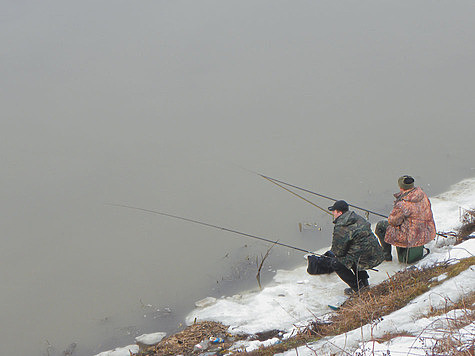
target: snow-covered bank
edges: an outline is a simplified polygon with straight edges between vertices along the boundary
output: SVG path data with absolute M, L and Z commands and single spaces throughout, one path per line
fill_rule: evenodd
M 292 270 L 279 270 L 271 283 L 260 291 L 254 291 L 218 299 L 208 298 L 186 317 L 187 323 L 192 324 L 195 319 L 217 321 L 230 326 L 229 331 L 233 333 L 257 333 L 276 329 L 284 331 L 286 337 L 290 336 L 297 327 L 331 312 L 327 304 L 339 305 L 346 300 L 342 290 L 347 286 L 334 274 L 315 276 L 307 275 L 306 264 L 302 262 L 302 266 Z M 456 277 L 445 280 L 441 277 L 441 284 L 415 299 L 405 307 L 385 317 L 378 322 L 338 336 L 324 339 L 292 351 L 288 351 L 283 355 L 310 355 L 336 353 L 344 349 L 346 354 L 358 351 L 363 356 L 368 349 L 379 355 L 388 354 L 388 350 L 413 354 L 424 354 L 425 347 L 429 347 L 437 337 L 443 338 L 444 334 L 441 330 L 449 318 L 457 317 L 460 312 L 456 310 L 439 317 L 423 317 L 433 308 L 444 306 L 448 301 L 455 302 L 468 292 L 475 290 L 475 270 L 473 266 Z M 447 192 L 431 199 L 436 224 L 439 231 L 456 230 L 460 225 L 460 209 L 475 209 L 475 178 L 465 180 L 455 185 Z M 444 238 L 439 236 L 427 246 L 432 252 L 415 266 L 420 267 L 429 266 L 440 261 L 455 260 L 473 256 L 475 252 L 475 239 L 468 240 L 461 244 L 454 246 L 455 238 Z M 395 261 L 383 262 L 378 268 L 379 272 L 369 271 L 371 284 L 378 284 L 394 273 L 408 266 Z M 239 342 L 235 346 L 249 351 L 280 341 L 276 338 L 264 341 L 249 341 Z M 415 336 L 394 338 L 389 342 L 380 344 L 366 341 L 371 337 L 380 337 L 386 334 L 404 332 Z M 468 340 L 472 337 L 475 326 L 471 325 L 460 330 L 460 340 Z M 103 354 L 100 356 L 119 356 L 130 347 Z
M 290 334 L 297 325 L 329 312 L 328 304 L 341 304 L 346 298 L 343 294 L 343 290 L 346 286 L 335 274 L 316 276 L 311 276 L 306 273 L 306 264 L 292 271 L 278 270 L 272 283 L 260 291 L 245 293 L 229 297 L 223 297 L 211 305 L 196 309 L 188 315 L 187 322 L 192 323 L 195 319 L 218 321 L 230 326 L 230 332 L 256 333 L 276 329 L 285 331 Z M 475 271 L 471 268 L 458 277 L 448 281 L 422 296 L 395 315 L 387 318 L 378 327 L 381 333 L 389 332 L 392 327 L 395 331 L 404 324 L 417 325 L 412 322 L 417 314 L 438 302 L 443 303 L 446 297 L 454 301 L 467 292 L 475 289 Z M 475 178 L 463 181 L 453 186 L 449 191 L 431 199 L 436 224 L 439 231 L 449 231 L 460 227 L 460 209 L 475 209 Z M 439 236 L 427 246 L 432 252 L 415 266 L 423 267 L 441 261 L 471 257 L 475 252 L 475 240 L 469 240 L 454 247 L 454 238 L 444 238 Z M 352 333 L 348 333 L 334 339 L 317 343 L 314 347 L 322 347 L 326 344 L 335 344 L 337 349 L 343 347 L 356 349 L 361 340 L 361 329 Z M 378 267 L 379 272 L 369 271 L 371 284 L 376 284 L 407 266 L 394 261 L 384 262 Z M 241 345 L 249 351 L 261 346 L 255 342 Z M 304 346 L 297 351 L 299 355 L 315 353 Z M 366 330 L 363 335 L 370 336 L 370 331 Z M 399 320 L 403 315 L 405 320 Z
M 436 337 L 441 338 L 444 334 L 441 330 L 451 317 L 447 315 L 429 318 L 423 317 L 435 309 L 439 309 L 456 302 L 466 294 L 475 290 L 475 266 L 471 267 L 457 276 L 447 281 L 416 298 L 405 307 L 390 314 L 379 321 L 344 334 L 329 338 L 325 338 L 317 342 L 295 350 L 284 353 L 285 356 L 298 355 L 315 355 L 315 351 L 319 354 L 336 354 L 344 350 L 349 353 L 359 347 L 361 353 L 365 350 L 369 353 L 376 346 L 372 341 L 369 345 L 364 343 L 371 338 L 380 338 L 387 334 L 407 333 L 416 336 L 412 337 L 402 337 L 384 344 L 378 344 L 376 348 L 386 355 L 394 351 L 418 355 L 426 355 L 428 350 L 432 347 Z M 470 251 L 475 251 L 475 240 L 470 240 L 460 245 L 460 249 L 444 256 L 444 260 L 465 258 L 473 255 Z M 451 311 L 452 317 L 455 313 Z M 474 335 L 472 332 L 472 341 Z

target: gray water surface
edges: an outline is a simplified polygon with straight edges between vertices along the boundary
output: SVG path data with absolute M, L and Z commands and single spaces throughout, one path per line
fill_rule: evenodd
M 471 1 L 444 2 L 316 1 L 93 1 L 69 2 L 2 1 L 0 5 L 0 149 L 1 155 L 0 342 L 2 355 L 60 355 L 72 343 L 76 343 L 75 355 L 89 355 L 130 343 L 141 333 L 177 330 L 195 301 L 210 295 L 217 297 L 256 287 L 256 262 L 270 245 L 223 231 L 139 211 L 116 207 L 107 203 L 125 204 L 175 214 L 312 250 L 330 245 L 331 220 L 325 213 L 252 173 L 257 171 L 330 196 L 385 213 L 390 212 L 398 176 L 410 173 L 431 197 L 448 189 L 450 185 L 475 174 L 473 143 L 475 103 L 475 4 Z M 304 263 L 300 252 L 275 246 L 261 274 L 267 282 L 276 268 L 288 268 Z M 298 222 L 317 222 L 323 229 L 299 232 Z M 330 203 L 324 199 L 306 196 L 326 208 Z

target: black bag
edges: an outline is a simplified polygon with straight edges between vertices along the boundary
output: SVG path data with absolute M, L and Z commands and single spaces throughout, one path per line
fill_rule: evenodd
M 320 256 L 313 255 L 309 255 L 307 258 L 308 263 L 307 272 L 312 275 L 327 274 L 334 272 L 332 265 L 332 260 L 336 257 L 331 251 L 327 251 L 324 255 Z

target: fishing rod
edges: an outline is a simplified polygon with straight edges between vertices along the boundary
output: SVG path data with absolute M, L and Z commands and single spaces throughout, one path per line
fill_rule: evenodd
M 270 240 L 262 237 L 257 236 L 231 229 L 223 227 L 200 221 L 180 216 L 158 211 L 154 210 L 137 207 L 123 204 L 105 203 L 108 205 L 119 207 L 127 208 L 160 215 L 193 223 L 225 231 L 248 237 L 267 242 L 277 245 L 289 248 L 296 250 L 314 255 L 319 257 L 330 258 L 324 255 L 289 245 Z M 377 269 L 371 268 L 371 270 L 378 271 Z
M 323 210 L 323 209 L 315 204 L 293 192 L 277 183 L 280 183 L 308 193 L 316 195 L 333 201 L 337 201 L 339 199 L 332 198 L 328 196 L 311 191 L 291 184 L 259 173 L 255 173 L 263 178 L 277 185 L 286 190 L 310 203 L 315 206 Z M 351 204 L 348 204 L 353 207 L 372 214 L 388 219 L 388 216 Z M 446 238 L 450 237 L 448 235 L 440 232 L 436 232 L 436 235 L 441 236 Z
M 329 200 L 335 201 L 340 200 L 325 195 L 308 190 L 289 183 L 258 173 L 255 174 L 257 174 L 263 178 L 267 180 L 271 181 L 275 183 L 280 183 L 305 192 L 321 197 L 325 198 Z M 388 216 L 379 213 L 360 207 L 353 204 L 348 204 L 351 206 L 358 209 L 384 218 L 388 218 Z M 285 189 L 284 187 L 281 188 Z
M 164 216 L 193 223 L 225 231 L 255 239 L 271 243 L 277 245 L 289 248 L 303 252 L 308 253 L 319 256 L 323 256 L 314 252 L 303 249 L 268 239 L 235 230 L 192 219 L 159 211 L 142 208 L 123 204 L 106 203 L 107 205 L 125 208 L 132 209 Z
M 317 205 L 309 200 L 294 192 L 286 188 L 280 184 L 276 181 L 268 177 L 264 176 L 261 176 L 264 178 L 283 189 L 300 198 L 314 206 L 318 208 L 324 212 L 328 214 L 332 215 L 332 213 L 326 209 L 323 208 Z

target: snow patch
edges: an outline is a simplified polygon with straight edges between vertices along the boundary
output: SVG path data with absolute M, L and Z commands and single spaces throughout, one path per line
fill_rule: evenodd
M 141 344 L 151 346 L 149 345 L 154 345 L 158 343 L 166 336 L 166 332 L 156 332 L 158 333 L 144 334 L 139 336 L 135 338 L 136 342 Z
M 102 352 L 96 355 L 97 356 L 130 356 L 131 352 L 133 354 L 137 354 L 139 351 L 139 346 L 137 345 L 130 345 L 125 347 L 119 348 L 117 348 L 113 350 Z

